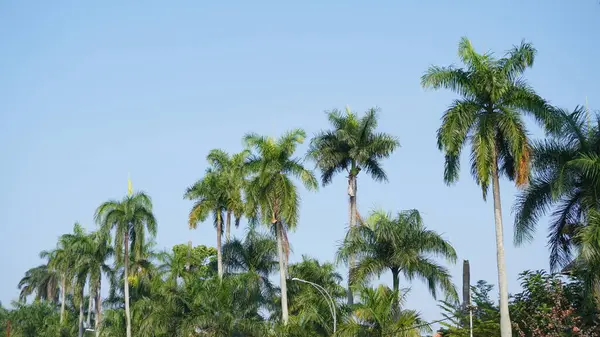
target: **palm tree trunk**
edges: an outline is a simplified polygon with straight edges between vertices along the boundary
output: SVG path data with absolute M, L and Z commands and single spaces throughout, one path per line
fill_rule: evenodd
M 129 283 L 128 279 L 129 257 L 129 233 L 127 229 L 124 236 L 124 289 L 125 305 L 126 327 L 126 337 L 132 337 L 131 328 L 131 324 L 129 296 Z
M 66 288 L 66 276 L 63 272 L 61 279 L 61 300 L 60 319 L 60 323 L 62 324 L 64 320 L 65 308 L 65 302 L 67 289 Z
M 495 151 L 493 155 L 492 174 L 492 182 L 494 207 L 495 229 L 496 234 L 497 256 L 498 281 L 500 293 L 500 319 L 501 337 L 512 337 L 512 330 L 508 305 L 508 290 L 505 259 L 503 235 L 503 228 L 501 204 L 498 167 L 497 164 L 497 156 Z
M 399 289 L 399 270 L 395 268 L 394 268 L 390 271 L 392 271 L 393 287 L 394 292 L 398 293 L 394 301 L 394 307 L 399 308 L 399 300 L 400 296 Z
M 283 236 L 281 223 L 278 221 L 275 223 L 276 227 L 277 247 L 278 251 L 280 274 L 281 302 L 282 314 L 282 320 L 284 325 L 287 325 L 289 317 L 288 316 L 288 305 L 286 275 L 285 268 L 283 244 Z
M 83 337 L 84 328 L 83 324 L 84 320 L 84 313 L 83 304 L 84 296 L 84 292 L 83 290 L 84 286 L 82 286 L 81 289 L 79 308 L 79 325 L 78 335 L 79 337 Z
M 101 275 L 98 280 L 98 284 L 96 288 L 95 300 L 96 308 L 95 327 L 95 331 L 96 337 L 99 337 L 100 333 L 101 313 L 101 304 L 102 306 L 101 297 Z
M 88 311 L 87 315 L 86 326 L 87 328 L 91 328 L 91 314 L 93 310 L 93 292 L 92 281 L 90 278 L 89 291 Z
M 357 181 L 356 176 L 351 173 L 348 178 L 348 185 L 349 207 L 349 224 L 350 228 L 356 226 L 356 218 L 357 210 L 356 201 Z M 348 305 L 353 305 L 353 293 L 351 289 L 350 274 L 349 272 L 348 278 L 348 282 L 347 297 L 347 301 Z M 355 265 L 355 260 L 354 256 L 350 256 L 349 263 L 349 270 L 353 269 Z
M 222 251 L 222 221 L 220 212 L 217 212 L 217 259 L 218 275 L 219 279 L 223 279 L 223 272 Z
M 230 235 L 231 219 L 231 215 L 232 211 L 229 209 L 227 210 L 226 221 L 226 242 L 229 242 L 230 240 Z

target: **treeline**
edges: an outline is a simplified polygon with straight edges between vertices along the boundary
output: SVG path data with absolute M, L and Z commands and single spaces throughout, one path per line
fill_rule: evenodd
M 378 130 L 378 109 L 370 109 L 361 115 L 348 109 L 328 111 L 329 128 L 311 137 L 308 154 L 297 154 L 297 147 L 308 137 L 302 129 L 288 131 L 276 138 L 249 133 L 243 137 L 246 148 L 232 155 L 216 148 L 207 155 L 208 168 L 200 180 L 188 187 L 183 196 L 193 202 L 189 215 L 191 229 L 210 219 L 216 230 L 216 248 L 175 246 L 172 252 L 156 252 L 152 243 L 158 226 L 150 196 L 130 189 L 123 199 L 104 202 L 94 212 L 98 230 L 87 234 L 78 224 L 72 233 L 61 235 L 55 249 L 40 254 L 47 262 L 28 271 L 20 283 L 21 301 L 14 304 L 15 310 L 2 312 L 3 328 L 10 319 L 14 336 L 95 334 L 101 336 L 415 336 L 434 332 L 418 313 L 403 306 L 407 291 L 401 286 L 416 279 L 425 282 L 434 298 L 441 294 L 447 318 L 443 336 L 466 336 L 468 306 L 458 304 L 458 295 L 445 265 L 456 261 L 456 249 L 437 233 L 426 228 L 418 210 L 374 210 L 363 217 L 357 208 L 358 178 L 388 182 L 382 162 L 399 148 L 398 138 Z M 499 305 L 489 299 L 490 287 L 480 282 L 475 289 L 475 322 L 477 336 L 584 336 L 597 334 L 600 257 L 600 197 L 600 118 L 577 106 L 572 112 L 551 105 L 531 88 L 522 75 L 534 62 L 536 51 L 531 44 L 524 42 L 512 48 L 501 58 L 475 52 L 469 40 L 463 37 L 457 50 L 464 67 L 431 66 L 420 79 L 424 88 L 448 89 L 460 95 L 443 113 L 437 136 L 438 147 L 445 157 L 443 179 L 448 185 L 458 181 L 462 152 L 469 152 L 471 173 L 486 200 L 491 189 L 495 221 L 499 286 Z M 333 263 L 321 262 L 306 256 L 301 263 L 290 264 L 288 232 L 299 226 L 300 188 L 315 191 L 342 176 L 347 179 L 349 228 Z M 531 238 L 541 215 L 551 214 L 549 242 L 551 270 L 568 272 L 572 282 L 562 283 L 557 276 L 540 273 L 522 274 L 524 292 L 509 298 L 504 255 L 503 224 L 499 178 L 509 179 L 522 189 L 516 200 L 515 243 L 520 245 Z M 546 130 L 546 139 L 531 140 L 523 118 L 530 118 Z M 393 287 L 369 285 L 373 278 L 388 270 L 392 275 Z M 241 241 L 230 236 L 231 226 L 248 223 L 247 236 Z M 342 286 L 342 276 L 334 272 L 336 263 L 349 266 L 348 283 Z M 109 297 L 102 299 L 103 279 L 109 279 Z M 268 276 L 279 272 L 278 286 L 272 284 Z M 29 294 L 36 299 L 32 304 L 24 303 Z M 317 174 L 308 167 L 316 163 Z

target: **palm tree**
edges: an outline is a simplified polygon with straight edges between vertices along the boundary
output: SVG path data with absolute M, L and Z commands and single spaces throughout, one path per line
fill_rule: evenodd
M 68 254 L 72 259 L 71 268 L 74 284 L 74 295 L 75 299 L 78 303 L 79 311 L 79 324 L 78 322 L 79 331 L 78 336 L 83 337 L 84 329 L 84 301 L 85 303 L 84 290 L 87 282 L 92 270 L 97 266 L 93 265 L 97 262 L 92 259 L 94 247 L 93 238 L 84 231 L 83 227 L 78 223 L 74 224 L 73 233 L 65 234 L 60 238 L 68 243 L 65 247 Z M 92 304 L 92 297 L 91 284 L 90 282 L 89 304 Z M 88 317 L 91 310 L 91 305 L 88 309 Z
M 223 248 L 224 263 L 226 271 L 230 274 L 237 273 L 245 273 L 257 275 L 265 291 L 270 291 L 272 287 L 269 278 L 270 274 L 275 270 L 277 263 L 277 243 L 272 237 L 261 233 L 251 227 L 243 241 L 235 239 L 225 244 Z
M 523 114 L 533 116 L 535 120 L 550 130 L 554 130 L 556 126 L 552 110 L 544 100 L 538 96 L 522 77 L 525 70 L 532 66 L 536 52 L 532 45 L 524 42 L 508 51 L 504 58 L 496 59 L 490 53 L 478 54 L 466 37 L 459 42 L 458 55 L 467 68 L 444 67 L 432 66 L 421 78 L 422 87 L 435 89 L 444 88 L 449 89 L 461 95 L 460 99 L 454 101 L 442 116 L 442 124 L 437 133 L 438 148 L 445 153 L 444 181 L 449 185 L 458 180 L 460 164 L 460 155 L 467 142 L 471 142 L 471 172 L 476 182 L 482 189 L 484 201 L 491 181 L 493 194 L 497 252 L 497 261 L 500 298 L 502 337 L 511 337 L 511 324 L 508 309 L 508 291 L 504 253 L 502 213 L 501 208 L 499 178 L 501 174 L 516 182 L 517 186 L 522 186 L 527 183 L 529 176 L 530 146 L 527 132 L 523 119 Z
M 582 281 L 585 293 L 593 295 L 589 297 L 594 304 L 596 308 L 600 308 L 600 277 L 597 272 L 600 268 L 600 211 L 595 208 L 587 210 L 587 222 L 585 227 L 579 228 L 572 239 L 578 247 L 579 255 L 567 266 L 563 272 L 573 275 Z
M 61 304 L 60 315 L 60 323 L 62 324 L 65 319 L 65 310 L 67 293 L 70 289 L 74 276 L 73 271 L 77 257 L 73 252 L 71 248 L 72 243 L 70 234 L 66 234 L 59 237 L 57 244 L 56 249 L 49 251 L 42 251 L 39 256 L 48 260 L 47 267 L 60 275 L 60 285 L 61 295 L 60 300 Z M 76 223 L 74 229 L 79 225 Z
M 219 149 L 214 149 L 208 154 L 207 159 L 211 165 L 207 171 L 209 173 L 215 173 L 221 176 L 223 180 L 223 190 L 225 201 L 226 216 L 225 229 L 225 238 L 226 242 L 230 242 L 230 231 L 232 216 L 236 217 L 234 221 L 236 228 L 239 227 L 240 220 L 245 208 L 242 196 L 242 192 L 246 181 L 247 171 L 246 160 L 249 154 L 248 149 L 230 156 L 228 153 Z
M 223 274 L 222 249 L 222 241 L 221 237 L 223 232 L 222 223 L 223 225 L 223 214 L 227 208 L 227 204 L 225 192 L 225 182 L 223 176 L 213 172 L 207 172 L 205 176 L 191 187 L 188 188 L 184 196 L 187 199 L 196 200 L 189 214 L 189 227 L 193 229 L 197 228 L 198 222 L 205 221 L 208 216 L 212 213 L 217 234 L 217 259 L 218 275 L 222 280 Z
M 95 221 L 99 224 L 102 235 L 107 235 L 114 229 L 115 232 L 114 247 L 117 263 L 124 263 L 124 295 L 126 323 L 126 333 L 127 337 L 131 337 L 131 320 L 129 298 L 129 283 L 128 276 L 130 260 L 130 245 L 135 256 L 141 254 L 145 242 L 146 230 L 153 238 L 156 234 L 157 226 L 155 217 L 152 212 L 152 203 L 150 197 L 143 192 L 131 193 L 131 192 L 120 201 L 112 200 L 105 202 L 98 207 L 95 213 Z
M 49 251 L 44 251 L 40 253 L 40 257 L 48 259 L 48 267 L 60 275 L 61 300 L 60 319 L 61 325 L 65 319 L 65 309 L 67 292 L 72 291 L 73 282 L 76 280 L 76 269 L 80 259 L 81 258 L 80 253 L 75 250 L 75 245 L 77 244 L 77 240 L 81 240 L 83 236 L 83 229 L 80 224 L 76 222 L 73 227 L 73 233 L 64 234 L 59 237 L 56 249 Z
M 377 210 L 372 213 L 364 224 L 350 229 L 337 254 L 340 261 L 347 261 L 351 255 L 358 257 L 357 265 L 350 270 L 350 279 L 352 283 L 363 284 L 374 276 L 378 276 L 387 270 L 391 270 L 393 282 L 393 291 L 400 292 L 400 274 L 404 275 L 408 280 L 418 278 L 426 282 L 433 297 L 436 298 L 436 289 L 440 288 L 447 295 L 453 299 L 457 299 L 457 293 L 448 270 L 434 261 L 432 257 L 438 256 L 446 259 L 452 263 L 456 262 L 456 252 L 450 243 L 442 238 L 439 234 L 425 227 L 420 213 L 416 210 L 401 211 L 395 217 L 381 210 Z
M 89 233 L 87 240 L 87 251 L 81 255 L 81 263 L 86 266 L 89 274 L 89 303 L 87 321 L 87 327 L 91 327 L 91 312 L 95 301 L 95 326 L 96 336 L 99 336 L 102 313 L 101 287 L 102 275 L 110 276 L 112 273 L 112 268 L 106 263 L 114 255 L 114 250 L 110 245 L 110 237 L 99 231 Z
M 219 337 L 238 336 L 258 337 L 266 335 L 262 319 L 259 310 L 266 303 L 258 283 L 253 282 L 255 279 L 253 275 L 245 274 L 238 274 L 234 275 L 227 275 L 221 282 L 214 278 L 195 283 L 188 292 L 190 309 L 188 314 L 182 317 L 182 321 L 178 329 L 181 336 L 190 336 L 194 334 Z
M 361 302 L 355 306 L 353 313 L 342 326 L 339 333 L 339 336 L 391 337 L 417 337 L 421 336 L 421 332 L 431 332 L 430 328 L 420 317 L 418 313 L 412 310 L 401 310 L 397 303 L 398 299 L 401 295 L 399 291 L 395 291 L 381 284 L 377 289 L 367 288 L 361 288 Z
M 251 173 L 246 191 L 251 218 L 258 219 L 269 226 L 276 233 L 280 273 L 282 320 L 285 325 L 288 321 L 287 288 L 286 280 L 287 260 L 289 252 L 289 244 L 287 238 L 287 229 L 292 229 L 297 225 L 300 200 L 296 187 L 291 177 L 299 178 L 306 188 L 312 190 L 317 189 L 318 183 L 313 173 L 305 168 L 298 158 L 293 157 L 296 147 L 305 140 L 305 132 L 299 128 L 286 133 L 277 140 L 255 134 L 247 134 L 244 139 L 248 148 L 252 148 L 256 151 L 248 158 L 248 168 Z
M 191 241 L 188 245 L 182 244 L 174 245 L 171 252 L 161 252 L 158 258 L 161 264 L 157 267 L 166 280 L 172 284 L 177 284 L 179 279 L 183 279 L 184 282 L 190 282 L 196 279 L 204 279 L 214 274 L 210 264 L 216 257 L 217 253 L 215 248 L 202 245 L 194 247 L 191 246 Z
M 528 186 L 518 195 L 515 207 L 515 243 L 519 245 L 532 239 L 539 218 L 553 209 L 548 243 L 551 251 L 550 264 L 552 270 L 556 270 L 571 263 L 573 248 L 577 246 L 576 234 L 586 225 L 589 211 L 600 208 L 600 147 L 600 116 L 595 116 L 596 122 L 592 124 L 582 107 L 578 107 L 572 112 L 558 109 L 557 116 L 562 126 L 561 130 L 551 137 L 539 142 L 534 143 L 532 165 L 533 176 Z
M 359 173 L 364 170 L 376 181 L 387 181 L 387 176 L 381 165 L 381 160 L 390 156 L 399 145 L 399 141 L 393 136 L 383 133 L 377 132 L 377 108 L 371 108 L 360 118 L 347 107 L 345 115 L 337 109 L 327 113 L 332 129 L 319 132 L 311 141 L 308 156 L 314 160 L 321 172 L 321 181 L 324 186 L 332 182 L 333 176 L 340 172 L 346 172 L 348 180 L 349 212 L 349 226 L 353 227 L 357 225 L 358 214 L 356 201 L 357 187 L 357 178 Z M 348 286 L 348 304 L 352 304 L 354 295 Z M 354 262 L 350 261 L 351 267 Z
M 48 264 L 43 264 L 41 265 L 27 270 L 24 277 L 19 281 L 18 288 L 20 289 L 19 300 L 25 302 L 28 296 L 35 293 L 35 301 L 44 300 L 56 303 L 58 302 L 59 284 L 60 277 L 58 273 L 48 266 Z
M 340 307 L 339 303 L 346 295 L 345 288 L 341 285 L 342 277 L 335 269 L 335 265 L 331 263 L 321 263 L 317 260 L 306 256 L 302 256 L 302 261 L 294 264 L 290 265 L 290 277 L 314 283 L 324 288 L 327 293 L 325 294 L 320 290 L 309 284 L 299 281 L 291 283 L 288 291 L 290 300 L 290 313 L 300 322 L 302 322 L 302 329 L 311 333 L 312 336 L 330 336 L 334 333 L 332 329 L 333 323 L 333 313 L 330 308 L 330 304 L 327 295 L 331 296 L 335 306 L 335 312 L 337 321 L 341 321 L 344 309 Z

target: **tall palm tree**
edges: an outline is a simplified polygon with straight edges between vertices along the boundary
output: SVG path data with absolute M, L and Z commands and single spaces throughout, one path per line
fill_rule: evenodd
M 225 237 L 226 242 L 230 242 L 230 232 L 232 216 L 233 215 L 236 228 L 239 227 L 240 220 L 244 210 L 244 203 L 242 194 L 244 187 L 247 174 L 247 169 L 246 160 L 249 154 L 249 150 L 243 150 L 242 152 L 231 155 L 219 149 L 214 149 L 207 156 L 210 166 L 207 172 L 212 172 L 221 176 L 223 180 L 223 191 L 226 204 Z
M 530 146 L 527 132 L 523 119 L 524 115 L 532 116 L 538 122 L 550 130 L 555 130 L 556 126 L 552 110 L 544 100 L 535 93 L 522 77 L 525 70 L 533 65 L 536 51 L 531 44 L 524 42 L 508 51 L 505 57 L 496 60 L 491 53 L 481 54 L 476 52 L 468 39 L 463 37 L 458 46 L 459 59 L 465 64 L 465 68 L 431 66 L 421 78 L 422 87 L 436 89 L 443 88 L 451 90 L 461 95 L 460 99 L 455 100 L 445 112 L 442 118 L 442 124 L 437 133 L 438 148 L 445 153 L 444 181 L 449 185 L 458 180 L 460 164 L 460 153 L 469 141 L 471 145 L 471 172 L 476 182 L 482 189 L 484 201 L 491 181 L 493 195 L 497 253 L 498 278 L 500 291 L 501 325 L 502 337 L 512 336 L 508 305 L 508 291 L 504 253 L 503 227 L 501 207 L 499 179 L 501 174 L 514 181 L 519 186 L 526 184 L 529 177 Z
M 381 210 L 377 210 L 372 213 L 364 224 L 350 229 L 338 251 L 338 260 L 347 261 L 351 255 L 358 257 L 357 265 L 350 270 L 350 278 L 353 283 L 363 284 L 372 277 L 380 275 L 387 270 L 392 271 L 393 291 L 400 292 L 400 273 L 410 280 L 417 278 L 422 279 L 428 286 L 432 296 L 436 297 L 436 289 L 440 288 L 447 296 L 457 300 L 457 293 L 448 270 L 435 262 L 432 258 L 437 256 L 445 258 L 453 264 L 456 260 L 456 252 L 450 243 L 442 238 L 440 234 L 428 229 L 424 226 L 422 217 L 417 210 L 400 211 L 395 217 Z
M 51 251 L 43 251 L 40 255 L 43 257 L 48 258 L 48 266 L 60 274 L 61 284 L 61 298 L 60 321 L 61 324 L 65 321 L 65 309 L 67 292 L 72 291 L 74 281 L 76 276 L 75 271 L 76 264 L 78 263 L 79 255 L 74 249 L 75 239 L 82 230 L 81 226 L 76 222 L 73 227 L 73 233 L 64 234 L 59 237 L 56 248 Z
M 251 133 L 246 135 L 244 139 L 248 148 L 254 150 L 248 161 L 248 168 L 251 173 L 246 191 L 251 217 L 259 220 L 270 227 L 276 233 L 280 273 L 282 320 L 285 325 L 288 321 L 287 286 L 286 282 L 287 268 L 287 259 L 289 252 L 289 244 L 287 238 L 287 229 L 292 229 L 297 225 L 300 200 L 296 186 L 291 178 L 294 177 L 300 180 L 307 189 L 312 190 L 317 189 L 318 183 L 313 173 L 304 167 L 300 159 L 293 157 L 297 146 L 303 142 L 306 136 L 304 131 L 300 129 L 295 129 L 284 134 L 277 140 Z
M 569 264 L 577 247 L 577 232 L 587 225 L 588 213 L 592 210 L 600 210 L 600 116 L 596 116 L 593 124 L 591 118 L 582 107 L 578 107 L 573 111 L 557 110 L 557 116 L 562 126 L 561 130 L 552 136 L 534 144 L 533 149 L 532 166 L 533 176 L 528 186 L 518 195 L 515 207 L 515 243 L 519 245 L 532 239 L 539 218 L 551 210 L 552 219 L 549 226 L 548 243 L 551 251 L 550 264 L 552 270 L 556 270 Z
M 86 266 L 89 274 L 89 303 L 87 321 L 87 327 L 91 327 L 91 312 L 95 310 L 95 327 L 96 335 L 99 336 L 102 313 L 102 302 L 101 295 L 102 275 L 112 276 L 112 269 L 107 261 L 114 255 L 114 250 L 110 245 L 110 237 L 100 231 L 89 233 L 87 240 L 87 251 L 81 255 L 81 263 Z M 95 309 L 92 308 L 95 302 Z
M 206 175 L 192 186 L 188 188 L 184 196 L 187 199 L 196 200 L 189 214 L 189 227 L 193 229 L 197 228 L 198 223 L 207 220 L 205 219 L 212 213 L 217 235 L 217 259 L 218 275 L 221 280 L 223 275 L 222 249 L 223 215 L 227 208 L 227 204 L 225 192 L 225 180 L 222 176 L 214 172 L 207 172 Z
M 87 234 L 83 228 L 79 223 L 75 223 L 72 233 L 65 234 L 60 238 L 69 244 L 66 247 L 68 255 L 72 257 L 73 261 L 71 265 L 74 284 L 74 298 L 78 304 L 79 311 L 78 336 L 83 337 L 84 329 L 84 303 L 85 301 L 84 292 L 87 282 L 95 263 L 91 258 L 93 251 L 93 240 L 91 236 Z M 92 301 L 92 292 L 90 286 L 89 303 Z
M 311 141 L 308 154 L 316 163 L 321 172 L 321 181 L 324 186 L 332 182 L 333 176 L 341 172 L 346 172 L 348 181 L 349 211 L 349 227 L 357 226 L 357 178 L 359 173 L 364 170 L 376 181 L 387 181 L 387 176 L 381 165 L 381 160 L 390 156 L 399 145 L 399 141 L 391 135 L 377 131 L 378 108 L 370 108 L 361 118 L 347 107 L 345 115 L 337 109 L 327 113 L 332 129 L 319 132 Z M 353 295 L 349 285 L 348 294 L 348 305 L 353 303 Z
M 129 282 L 128 278 L 130 259 L 130 247 L 135 255 L 142 254 L 142 250 L 145 241 L 146 231 L 153 237 L 156 235 L 157 225 L 156 220 L 152 212 L 152 203 L 150 197 L 146 194 L 142 192 L 132 193 L 131 192 L 120 201 L 114 200 L 106 201 L 97 208 L 94 218 L 100 227 L 100 230 L 103 235 L 107 235 L 114 230 L 114 247 L 117 263 L 124 263 L 124 295 L 126 323 L 126 333 L 127 337 L 131 337 L 131 321 L 129 297 Z

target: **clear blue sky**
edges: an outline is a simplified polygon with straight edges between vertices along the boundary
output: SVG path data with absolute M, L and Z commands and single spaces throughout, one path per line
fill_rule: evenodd
M 135 187 L 152 195 L 159 224 L 158 243 L 161 248 L 191 240 L 196 244 L 214 245 L 215 233 L 210 223 L 190 232 L 185 221 L 191 203 L 181 199 L 185 188 L 204 173 L 206 152 L 217 147 L 231 152 L 241 150 L 241 135 L 250 131 L 276 136 L 290 128 L 303 127 L 310 135 L 327 125 L 323 110 L 349 105 L 359 112 L 376 105 L 382 108 L 380 129 L 398 136 L 403 146 L 384 164 L 391 181 L 387 184 L 372 183 L 365 175 L 359 176 L 358 201 L 362 214 L 377 206 L 392 211 L 410 208 L 422 210 L 428 227 L 444 233 L 458 250 L 460 261 L 450 270 L 459 284 L 462 258 L 471 260 L 473 282 L 481 278 L 496 283 L 496 267 L 492 204 L 482 202 L 480 191 L 465 169 L 457 186 L 447 187 L 442 183 L 443 158 L 435 146 L 435 134 L 441 114 L 454 96 L 447 92 L 425 92 L 418 81 L 429 64 L 444 65 L 457 62 L 456 49 L 460 36 L 468 36 L 479 51 L 493 50 L 500 54 L 523 39 L 531 40 L 539 52 L 534 68 L 526 76 L 539 93 L 557 105 L 570 108 L 583 103 L 587 94 L 592 107 L 600 106 L 599 62 L 600 4 L 594 0 L 566 1 L 362 1 L 243 2 L 145 1 L 143 5 L 117 1 L 12 1 L 0 3 L 0 175 L 0 259 L 0 299 L 5 305 L 17 297 L 17 283 L 27 269 L 39 264 L 38 251 L 54 247 L 57 236 L 70 230 L 76 220 L 93 230 L 92 212 L 103 200 L 124 196 L 128 171 Z M 333 184 L 315 193 L 302 192 L 300 227 L 291 236 L 295 262 L 304 254 L 330 261 L 343 234 L 347 215 L 345 178 L 338 175 Z M 546 228 L 543 222 L 534 243 L 523 248 L 512 247 L 512 205 L 515 189 L 506 182 L 502 186 L 510 291 L 519 290 L 516 278 L 520 270 L 547 268 Z M 407 306 L 422 311 L 426 319 L 439 318 L 438 308 L 421 284 L 415 282 Z M 390 282 L 386 274 L 379 282 Z

